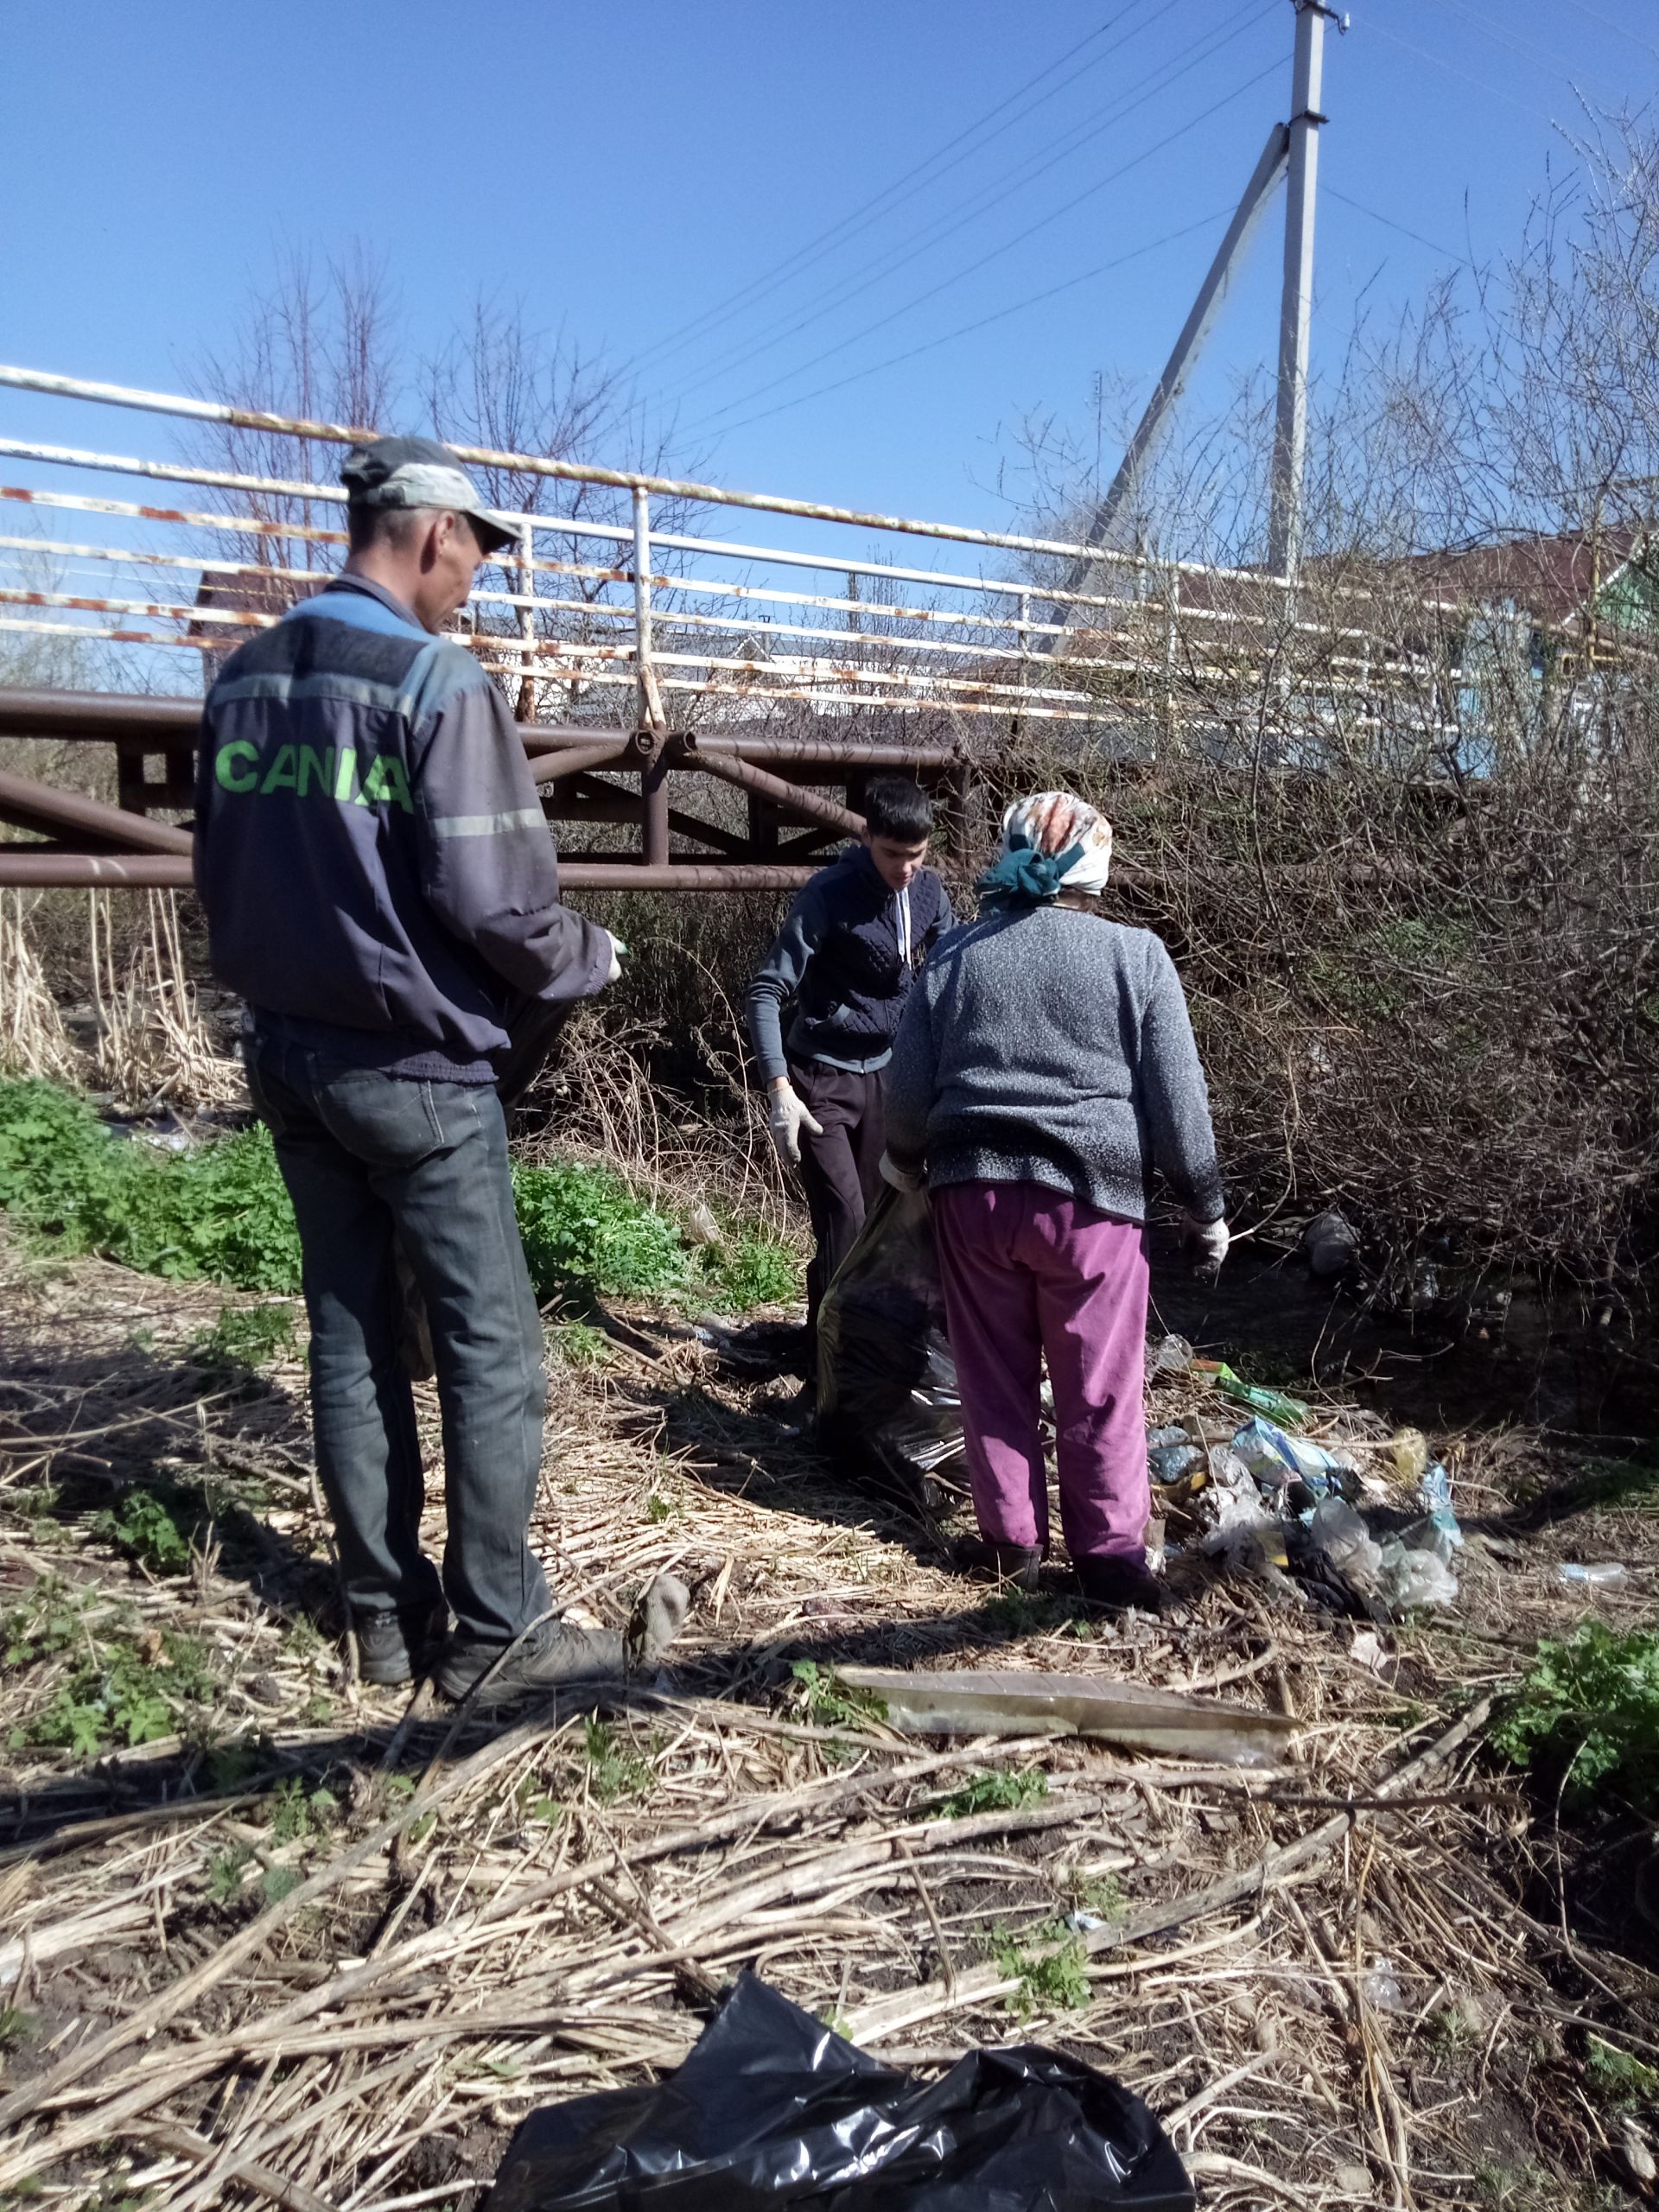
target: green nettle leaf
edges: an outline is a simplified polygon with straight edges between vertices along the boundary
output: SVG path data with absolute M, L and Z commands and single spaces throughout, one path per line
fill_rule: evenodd
M 1567 1640 L 1541 1642 L 1528 1675 L 1492 1738 L 1497 1750 L 1519 1765 L 1544 1767 L 1561 1775 L 1567 1792 L 1582 1796 L 1601 1789 L 1618 1789 L 1643 1808 L 1659 1802 L 1659 1633 L 1618 1633 L 1597 1622 L 1588 1622 Z
M 115 1137 L 84 1097 L 42 1080 L 0 1078 L 0 1205 L 22 1226 L 74 1252 L 97 1252 L 137 1270 L 174 1279 L 209 1278 L 249 1292 L 292 1294 L 300 1288 L 301 1255 L 296 1227 L 268 1131 L 261 1125 L 175 1155 Z M 514 1178 L 518 1217 L 532 1279 L 541 1297 L 557 1293 L 707 1300 L 713 1294 L 734 1310 L 795 1296 L 799 1272 L 794 1253 L 768 1236 L 734 1226 L 729 1240 L 693 1251 L 677 1224 L 609 1170 L 569 1160 L 517 1168 Z M 264 1324 L 231 1320 L 220 1332 L 226 1356 L 257 1357 L 277 1346 L 253 1341 Z

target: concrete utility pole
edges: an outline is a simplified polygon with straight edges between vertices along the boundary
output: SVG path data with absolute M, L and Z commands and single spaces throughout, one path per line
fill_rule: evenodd
M 1326 120 L 1320 109 L 1325 22 L 1340 19 L 1320 0 L 1294 0 L 1297 13 L 1289 140 L 1284 264 L 1268 543 L 1268 567 L 1274 573 L 1294 578 L 1300 566 L 1303 526 L 1303 503 L 1319 126 Z
M 1274 124 L 1109 491 L 1090 520 L 1086 540 L 1089 544 L 1117 550 L 1134 550 L 1134 504 L 1148 463 L 1173 418 L 1177 404 L 1198 359 L 1235 275 L 1243 264 L 1251 236 L 1287 167 L 1288 134 L 1284 124 Z M 1065 589 L 1082 590 L 1096 563 L 1080 559 L 1063 578 Z

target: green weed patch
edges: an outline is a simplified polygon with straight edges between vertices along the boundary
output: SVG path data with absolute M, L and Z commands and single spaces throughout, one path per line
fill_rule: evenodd
M 1018 2018 L 1025 2021 L 1039 2012 L 1083 2009 L 1090 2000 L 1087 1949 L 1079 1938 L 1069 1933 L 1063 1921 L 1053 1921 L 1035 1930 L 1037 1944 L 1055 1948 L 1027 1949 L 1009 1940 L 1000 1942 L 995 1955 L 1002 1975 L 1019 1982 L 1007 2001 Z
M 947 1819 L 963 1819 L 987 1811 L 1024 1808 L 1047 1796 L 1047 1777 L 1041 1769 L 1031 1769 L 1020 1771 L 996 1770 L 975 1777 L 958 1790 L 943 1798 L 938 1810 Z
M 641 1198 L 621 1176 L 608 1169 L 569 1161 L 518 1167 L 513 1177 L 520 1233 L 537 1297 L 615 1295 L 677 1302 L 713 1300 L 731 1312 L 787 1300 L 798 1294 L 798 1263 L 788 1246 L 760 1233 L 739 1230 L 715 1243 L 690 1247 L 677 1221 Z
M 184 1154 L 170 1154 L 114 1136 L 86 1102 L 44 1081 L 0 1081 L 0 1205 L 29 1230 L 51 1235 L 73 1252 L 94 1251 L 140 1271 L 171 1278 L 211 1277 L 245 1290 L 292 1291 L 300 1281 L 298 1234 L 266 1130 L 257 1127 Z
M 1618 1633 L 1590 1621 L 1564 1641 L 1541 1642 L 1527 1678 L 1493 1737 L 1495 1747 L 1515 1763 L 1562 1777 L 1569 1796 L 1617 1788 L 1643 1810 L 1659 1804 L 1659 1632 Z
M 72 1253 L 94 1252 L 143 1272 L 174 1278 L 210 1278 L 245 1290 L 292 1294 L 301 1287 L 297 1230 L 267 1130 L 258 1126 L 178 1154 L 115 1136 L 85 1099 L 45 1081 L 0 1079 L 0 1205 L 24 1227 Z M 621 1296 L 719 1304 L 734 1313 L 796 1295 L 798 1273 L 793 1253 L 772 1237 L 740 1229 L 714 1245 L 690 1247 L 676 1219 L 646 1202 L 615 1172 L 571 1161 L 516 1168 L 515 1197 L 521 1234 L 537 1296 Z M 200 1345 L 210 1361 L 252 1368 L 285 1351 L 292 1339 L 292 1313 L 275 1306 L 225 1313 Z

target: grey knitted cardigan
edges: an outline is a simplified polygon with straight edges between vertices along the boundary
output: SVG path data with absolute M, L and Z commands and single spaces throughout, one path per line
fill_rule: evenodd
M 1124 1219 L 1144 1221 L 1153 1170 L 1160 1171 L 1181 1206 L 1204 1223 L 1220 1218 L 1225 1209 L 1206 1090 L 1180 981 L 1166 947 L 1156 935 L 1077 910 L 1046 905 L 992 911 L 944 936 L 910 993 L 887 1075 L 887 1143 L 897 1160 L 925 1160 L 930 1185 L 1034 1180 Z

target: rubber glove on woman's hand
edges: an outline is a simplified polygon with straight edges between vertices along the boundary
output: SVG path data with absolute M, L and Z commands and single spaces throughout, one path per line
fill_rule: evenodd
M 895 1161 L 890 1153 L 884 1152 L 879 1164 L 879 1171 L 884 1181 L 900 1192 L 913 1193 L 922 1190 L 925 1184 L 925 1172 L 920 1168 L 905 1166 Z
M 1224 1218 L 1203 1224 L 1189 1215 L 1185 1226 L 1185 1244 L 1195 1273 L 1213 1276 L 1218 1270 L 1230 1248 L 1230 1234 Z
M 610 947 L 610 963 L 605 982 L 607 988 L 620 980 L 621 974 L 621 957 L 628 952 L 627 944 L 613 933 L 607 931 Z
M 800 1133 L 803 1127 L 821 1136 L 823 1128 L 785 1077 L 773 1084 L 771 1093 L 769 1113 L 770 1135 L 780 1161 L 797 1166 L 800 1163 Z

